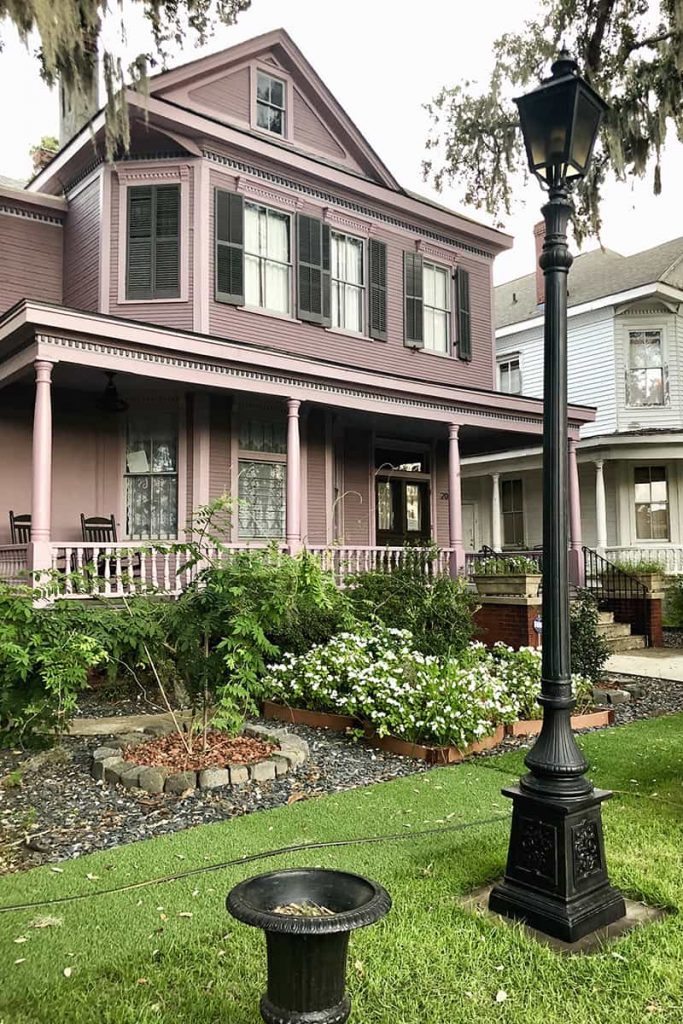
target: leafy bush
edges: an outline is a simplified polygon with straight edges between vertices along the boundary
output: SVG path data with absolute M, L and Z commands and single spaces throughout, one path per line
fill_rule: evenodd
M 63 731 L 77 708 L 77 694 L 87 685 L 88 671 L 106 661 L 106 652 L 96 638 L 70 622 L 66 616 L 55 615 L 50 608 L 33 607 L 34 592 L 27 588 L 15 588 L 0 582 L 0 738 L 7 743 L 27 745 L 46 741 L 50 732 Z
M 389 572 L 373 571 L 360 574 L 351 578 L 348 592 L 352 607 L 359 621 L 378 622 L 391 627 L 410 630 L 416 647 L 425 654 L 444 655 L 464 650 L 474 631 L 472 616 L 475 598 L 462 578 L 455 580 L 447 576 L 429 576 L 421 558 L 406 558 L 404 565 Z
M 355 633 L 345 633 L 299 657 L 288 655 L 271 669 L 265 681 L 266 694 L 286 704 L 351 715 L 371 725 L 379 735 L 394 735 L 409 741 L 463 747 L 493 732 L 497 725 L 541 714 L 536 702 L 540 689 L 540 653 L 528 648 L 517 651 L 500 644 L 489 650 L 480 643 L 469 644 L 457 657 L 436 657 L 417 651 L 410 631 L 380 627 Z M 574 686 L 584 695 L 587 687 L 586 681 L 577 679 Z
M 598 631 L 598 606 L 594 597 L 589 591 L 579 590 L 570 610 L 571 646 L 571 669 L 573 673 L 583 676 L 594 684 L 599 681 L 603 666 L 609 655 L 609 648 L 604 636 Z
M 638 559 L 633 561 L 627 560 L 618 560 L 613 563 L 619 570 L 630 575 L 637 574 L 663 574 L 666 570 L 664 563 L 657 560 Z
M 664 622 L 666 626 L 677 627 L 683 627 L 683 577 L 679 576 L 670 581 L 667 588 L 664 605 Z
M 493 556 L 476 560 L 474 564 L 473 572 L 474 576 L 495 575 L 540 575 L 540 570 L 538 562 L 528 557 L 519 555 L 517 556 Z

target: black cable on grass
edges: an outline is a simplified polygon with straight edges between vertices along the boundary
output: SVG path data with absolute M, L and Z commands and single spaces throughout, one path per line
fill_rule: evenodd
M 459 831 L 509 820 L 508 814 L 437 828 L 426 829 L 414 832 L 408 831 L 392 834 L 349 839 L 302 843 L 248 855 L 212 865 L 206 865 L 174 874 L 145 880 L 122 886 L 28 903 L 0 906 L 0 913 L 29 910 L 136 890 L 147 886 L 161 884 L 273 857 L 281 856 L 291 853 L 328 848 L 337 848 L 355 845 L 373 844 Z

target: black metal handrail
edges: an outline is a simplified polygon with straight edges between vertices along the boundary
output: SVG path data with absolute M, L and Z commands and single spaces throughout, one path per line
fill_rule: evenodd
M 647 604 L 647 587 L 636 576 L 626 572 L 591 548 L 583 546 L 584 571 L 586 588 L 593 593 L 600 607 L 613 613 L 615 621 L 629 623 L 634 633 L 644 636 L 646 645 L 649 645 L 649 638 Z

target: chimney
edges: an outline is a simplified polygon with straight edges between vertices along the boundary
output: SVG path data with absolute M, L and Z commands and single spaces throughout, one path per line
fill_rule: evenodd
M 545 288 L 544 275 L 539 263 L 540 256 L 542 251 L 543 243 L 545 232 L 545 222 L 541 221 L 534 226 L 535 255 L 536 261 L 535 267 L 536 279 L 536 301 L 538 306 L 544 304 L 545 298 Z
M 97 40 L 97 33 L 93 32 L 90 44 L 88 48 L 91 65 L 89 77 L 89 81 L 77 86 L 67 83 L 62 79 L 59 85 L 60 113 L 59 142 L 60 149 L 67 144 L 91 119 L 99 111 L 99 64 Z

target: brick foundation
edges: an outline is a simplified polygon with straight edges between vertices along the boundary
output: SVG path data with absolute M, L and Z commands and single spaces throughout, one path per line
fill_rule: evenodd
M 536 647 L 540 646 L 541 637 L 534 628 L 534 620 L 540 614 L 541 608 L 540 602 L 524 598 L 508 598 L 493 599 L 481 598 L 481 606 L 474 612 L 474 620 L 477 631 L 475 637 L 490 647 L 497 642 L 502 642 L 514 648 L 525 646 Z

